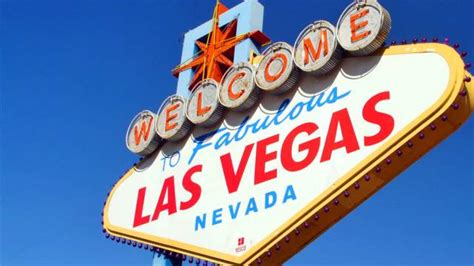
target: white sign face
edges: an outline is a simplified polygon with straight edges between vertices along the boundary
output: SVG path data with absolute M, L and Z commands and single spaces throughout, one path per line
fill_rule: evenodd
M 180 142 L 169 142 L 129 173 L 116 185 L 107 202 L 104 219 L 108 231 L 167 248 L 172 247 L 195 254 L 204 254 L 217 260 L 240 263 L 289 227 L 288 221 L 301 217 L 303 209 L 312 207 L 319 196 L 333 189 L 333 185 L 351 172 L 363 167 L 362 162 L 369 157 L 377 155 L 378 148 L 393 143 L 398 135 L 409 129 L 445 96 L 450 78 L 450 66 L 441 54 L 427 52 L 422 53 L 346 58 L 336 71 L 317 79 L 309 74 L 302 74 L 298 87 L 283 95 L 264 94 L 259 105 L 247 112 L 228 112 L 222 124 L 210 129 L 196 127 L 190 136 Z

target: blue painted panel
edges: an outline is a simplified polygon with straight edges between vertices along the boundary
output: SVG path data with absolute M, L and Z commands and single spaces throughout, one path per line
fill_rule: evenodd
M 237 30 L 236 33 L 238 35 L 257 30 L 263 31 L 263 21 L 264 7 L 256 0 L 245 0 L 245 1 L 224 13 L 220 16 L 219 25 L 221 27 L 238 18 Z M 181 63 L 186 62 L 198 52 L 195 41 L 205 36 L 210 32 L 212 24 L 210 20 L 191 30 L 185 34 L 181 59 Z M 247 61 L 251 50 L 259 54 L 259 47 L 251 40 L 244 40 L 236 46 L 234 53 L 234 63 Z M 187 97 L 189 94 L 188 85 L 192 78 L 193 74 L 193 70 L 186 70 L 179 74 L 177 89 L 177 94 Z M 172 258 L 155 253 L 153 255 L 153 266 L 181 266 L 182 262 L 180 259 Z

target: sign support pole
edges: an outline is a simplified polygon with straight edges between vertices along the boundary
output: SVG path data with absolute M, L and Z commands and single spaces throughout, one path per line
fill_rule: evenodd
M 153 254 L 153 261 L 152 266 L 182 266 L 182 259 L 180 258 L 174 258 L 167 256 L 169 255 L 165 255 L 155 252 Z

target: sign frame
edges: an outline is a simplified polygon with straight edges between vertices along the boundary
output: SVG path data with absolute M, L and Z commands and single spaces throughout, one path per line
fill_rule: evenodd
M 108 218 L 108 212 L 110 199 L 119 185 L 135 171 L 136 167 L 129 169 L 114 186 L 109 195 L 104 208 L 103 222 L 105 230 L 112 235 L 137 241 L 176 252 L 223 264 L 281 264 L 349 213 L 437 144 L 456 130 L 470 115 L 474 107 L 474 90 L 473 85 L 464 81 L 465 76 L 471 76 L 464 70 L 464 64 L 458 53 L 450 47 L 442 44 L 432 43 L 424 44 L 402 45 L 380 49 L 371 56 L 377 56 L 424 53 L 437 53 L 445 59 L 449 68 L 449 82 L 442 95 L 434 104 L 396 134 L 388 139 L 385 143 L 343 176 L 335 183 L 265 238 L 247 251 L 245 255 L 238 257 L 171 240 L 134 231 L 112 225 Z M 467 97 L 462 95 L 463 90 L 467 91 Z

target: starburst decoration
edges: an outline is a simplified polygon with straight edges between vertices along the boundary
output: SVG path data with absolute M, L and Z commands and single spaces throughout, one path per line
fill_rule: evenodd
M 259 45 L 263 46 L 269 43 L 270 39 L 260 31 L 255 31 L 236 36 L 237 20 L 233 20 L 221 29 L 219 26 L 219 16 L 229 9 L 217 1 L 212 20 L 212 27 L 210 33 L 207 35 L 206 42 L 197 39 L 196 44 L 200 51 L 188 61 L 181 64 L 172 70 L 173 75 L 178 76 L 180 72 L 191 69 L 194 71 L 194 75 L 187 87 L 191 90 L 200 80 L 211 78 L 218 82 L 220 82 L 223 75 L 228 68 L 233 65 L 234 48 L 237 44 L 246 39 L 250 38 Z

